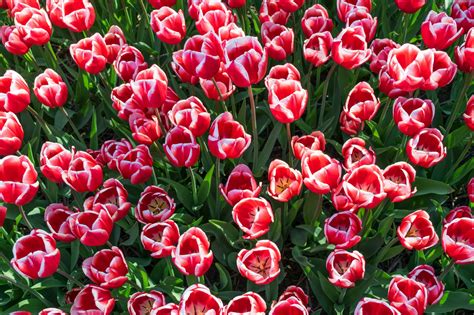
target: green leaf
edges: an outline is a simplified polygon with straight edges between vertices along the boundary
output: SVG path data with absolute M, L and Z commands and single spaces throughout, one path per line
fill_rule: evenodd
M 449 291 L 445 291 L 443 296 L 438 304 L 430 306 L 426 311 L 427 314 L 432 312 L 437 313 L 443 313 L 450 312 L 461 309 L 470 310 L 474 310 L 474 295 L 466 292 L 456 291 L 457 292 Z
M 183 185 L 173 180 L 167 178 L 161 177 L 156 178 L 161 181 L 165 182 L 171 185 L 171 186 L 175 191 L 177 195 L 178 200 L 188 209 L 191 210 L 193 205 L 193 201 L 192 192 L 187 188 Z
M 199 188 L 197 199 L 198 199 L 198 204 L 202 204 L 205 202 L 209 195 L 211 187 L 213 172 L 214 174 L 214 165 L 211 166 L 211 167 L 204 178 Z
M 430 194 L 443 195 L 447 195 L 453 192 L 455 190 L 451 186 L 443 182 L 429 179 L 427 178 L 417 177 L 414 184 L 417 190 L 415 196 L 421 196 Z

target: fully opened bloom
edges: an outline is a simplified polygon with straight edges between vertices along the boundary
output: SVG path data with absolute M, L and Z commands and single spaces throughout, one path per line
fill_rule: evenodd
M 111 314 L 114 308 L 115 304 L 115 300 L 109 290 L 93 285 L 86 285 L 77 295 L 72 306 L 71 310 L 71 314 L 87 314 L 91 313 L 95 314 L 99 313 L 105 315 Z
M 474 218 L 458 218 L 444 226 L 442 234 L 442 246 L 445 253 L 458 264 L 470 264 L 474 263 Z
M 428 99 L 425 100 L 417 98 L 410 98 L 398 97 L 393 104 L 393 117 L 396 124 L 401 132 L 406 135 L 411 136 L 415 135 L 424 128 L 426 128 L 430 126 L 433 120 L 435 112 L 435 107 L 432 101 Z
M 305 185 L 308 189 L 317 194 L 325 194 L 336 188 L 341 178 L 342 169 L 339 161 L 328 156 L 321 151 L 312 151 L 303 156 L 301 161 L 302 173 Z
M 0 112 L 0 155 L 7 155 L 14 154 L 21 148 L 24 136 L 23 128 L 18 119 L 17 115 L 11 112 Z
M 241 200 L 233 206 L 232 215 L 234 221 L 244 233 L 243 239 L 255 239 L 267 233 L 270 229 L 270 225 L 274 220 L 273 210 L 270 203 L 263 198 L 246 198 Z
M 36 77 L 34 83 L 34 93 L 40 102 L 45 105 L 52 108 L 57 107 L 61 107 L 66 103 L 68 95 L 68 91 L 67 86 L 64 82 L 62 78 L 52 69 L 46 69 L 44 72 Z
M 360 242 L 361 238 L 358 234 L 362 231 L 362 221 L 357 215 L 352 212 L 348 211 L 343 212 L 339 212 L 326 219 L 324 225 L 324 233 L 328 243 L 335 245 L 337 249 L 348 249 L 354 246 Z
M 357 251 L 350 252 L 343 250 L 335 249 L 328 257 L 326 261 L 326 268 L 329 274 L 329 281 L 334 285 L 341 288 L 349 288 L 354 287 L 356 282 L 364 278 L 365 272 L 365 260 L 363 255 Z
M 251 142 L 251 136 L 245 132 L 244 127 L 239 122 L 234 120 L 232 114 L 229 112 L 224 112 L 217 117 L 212 123 L 209 131 L 208 142 L 209 150 L 211 154 L 220 159 L 233 158 L 231 159 L 239 158 L 249 146 Z
M 280 273 L 279 263 L 281 259 L 281 254 L 276 244 L 268 240 L 262 240 L 257 242 L 254 248 L 249 250 L 243 249 L 238 253 L 237 260 L 237 267 L 241 275 L 251 281 L 258 285 L 264 285 L 273 281 Z
M 111 289 L 120 287 L 129 279 L 127 278 L 128 268 L 127 263 L 123 254 L 119 248 L 114 246 L 110 249 L 103 249 L 95 253 L 94 256 L 88 258 L 83 261 L 82 268 L 83 272 L 90 280 L 104 288 Z
M 301 160 L 306 153 L 319 150 L 324 152 L 326 144 L 326 141 L 323 133 L 319 131 L 315 131 L 308 135 L 298 136 L 293 136 L 291 140 L 292 151 L 294 155 L 297 159 Z
M 196 227 L 192 227 L 180 236 L 178 243 L 172 253 L 172 261 L 179 271 L 185 275 L 193 275 L 197 277 L 204 275 L 209 269 L 213 261 L 213 253 L 210 249 L 210 243 L 204 231 Z
M 170 220 L 165 220 L 167 221 L 146 224 L 142 231 L 140 239 L 143 245 L 144 249 L 151 252 L 151 257 L 156 258 L 161 258 L 170 256 L 173 250 L 178 242 L 180 236 L 178 226 L 174 221 Z
M 412 279 L 399 276 L 394 276 L 389 284 L 388 295 L 388 300 L 390 301 L 390 305 L 394 307 L 402 314 L 412 314 L 419 315 L 423 314 L 427 306 L 428 294 L 425 285 Z
M 332 44 L 332 56 L 334 61 L 345 68 L 350 70 L 358 67 L 370 59 L 372 53 L 368 45 L 364 30 L 361 26 L 356 26 L 354 27 L 346 27 L 341 32 L 334 40 Z
M 30 91 L 26 82 L 22 76 L 13 70 L 7 70 L 4 75 L 0 77 L 0 110 L 9 112 L 18 113 L 23 111 L 29 105 L 30 101 Z
M 428 305 L 432 305 L 438 303 L 442 297 L 444 292 L 444 285 L 442 281 L 436 277 L 435 271 L 433 267 L 429 265 L 419 265 L 411 271 L 408 275 L 408 277 L 425 285 L 427 291 Z
M 189 286 L 183 293 L 179 305 L 178 314 L 210 314 L 220 314 L 224 306 L 222 302 L 219 298 L 215 297 L 207 287 L 201 284 L 196 284 Z
M 274 159 L 270 164 L 268 171 L 268 180 L 269 182 L 267 192 L 272 198 L 281 202 L 287 202 L 294 197 L 300 194 L 302 186 L 303 181 L 301 173 L 297 170 L 292 168 L 285 162 L 278 159 Z
M 248 292 L 234 298 L 225 306 L 223 310 L 222 315 L 242 315 L 247 314 L 260 315 L 264 315 L 267 307 L 265 301 L 259 294 L 252 292 Z
M 447 149 L 443 144 L 443 136 L 439 130 L 434 128 L 425 128 L 420 131 L 412 138 L 407 143 L 406 148 L 406 152 L 410 161 L 414 164 L 425 168 L 429 168 L 437 164 L 444 159 L 447 153 Z
M 348 170 L 359 167 L 363 165 L 368 165 L 375 164 L 376 160 L 376 156 L 374 152 L 371 147 L 366 148 L 366 144 L 364 140 L 360 138 L 355 137 L 351 138 L 344 143 L 342 147 L 342 155 L 344 159 L 344 169 Z
M 399 311 L 384 301 L 372 298 L 364 298 L 359 301 L 353 314 L 356 315 L 377 314 L 396 315 L 400 315 Z
M 391 165 L 387 166 L 383 172 L 384 180 L 384 189 L 387 194 L 387 197 L 393 202 L 400 202 L 409 198 L 415 194 L 416 188 L 412 189 L 412 185 L 415 180 L 416 172 L 414 168 L 409 164 L 405 162 L 398 162 Z
M 254 197 L 258 197 L 261 191 L 262 183 L 257 184 L 257 183 L 251 170 L 247 165 L 243 164 L 239 164 L 232 170 L 225 184 L 219 184 L 219 189 L 225 200 L 232 206 L 233 206 L 242 199 Z
M 149 292 L 136 292 L 130 296 L 130 298 L 127 303 L 127 308 L 130 315 L 158 314 L 158 309 L 165 305 L 165 298 L 164 294 L 158 291 L 153 290 Z
M 18 156 L 8 155 L 1 159 L 0 160 L 0 198 L 3 202 L 19 206 L 23 206 L 33 200 L 39 188 L 39 183 L 37 180 L 37 173 L 33 165 L 27 156 L 22 155 Z
M 438 243 L 439 239 L 430 220 L 429 214 L 423 210 L 418 210 L 404 217 L 397 230 L 397 233 L 399 240 L 404 247 L 410 250 L 422 250 L 430 248 Z
M 141 193 L 140 198 L 135 209 L 135 218 L 140 222 L 144 224 L 159 222 L 162 222 L 170 218 L 173 213 L 174 213 L 176 205 L 174 201 L 163 188 L 154 185 L 150 185 Z

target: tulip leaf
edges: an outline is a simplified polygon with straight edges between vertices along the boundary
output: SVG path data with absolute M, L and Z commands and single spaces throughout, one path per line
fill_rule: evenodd
M 205 202 L 209 195 L 211 187 L 212 179 L 214 173 L 214 169 L 215 167 L 213 164 L 202 181 L 198 191 L 198 204 L 202 204 Z
M 430 179 L 421 177 L 417 177 L 413 185 L 417 190 L 415 196 L 423 196 L 428 194 L 445 195 L 452 193 L 454 190 L 450 185 L 443 182 Z
M 450 312 L 461 309 L 470 310 L 474 310 L 474 295 L 471 293 L 459 291 L 455 292 L 451 291 L 445 291 L 443 296 L 439 302 L 440 303 L 430 306 L 426 311 L 426 313 L 434 312 L 435 313 L 443 313 Z
M 158 180 L 165 182 L 171 185 L 171 186 L 175 191 L 177 195 L 178 200 L 188 209 L 191 210 L 193 205 L 193 201 L 192 192 L 187 188 L 183 185 L 175 181 L 168 178 L 160 177 L 159 176 Z

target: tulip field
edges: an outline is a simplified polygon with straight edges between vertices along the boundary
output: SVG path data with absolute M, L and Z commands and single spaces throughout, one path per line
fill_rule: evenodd
M 375 315 L 474 314 L 474 79 L 474 0 L 260 0 L 0 0 L 0 315 L 94 315 L 107 314 L 158 315 Z

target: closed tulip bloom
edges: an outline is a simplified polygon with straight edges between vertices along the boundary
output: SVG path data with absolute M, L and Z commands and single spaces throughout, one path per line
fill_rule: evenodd
M 37 173 L 33 165 L 30 161 L 27 156 L 23 155 L 18 156 L 8 155 L 1 159 L 0 160 L 0 198 L 4 203 L 14 204 L 18 206 L 22 206 L 30 202 L 35 196 L 38 190 L 39 186 L 37 179 Z
M 444 12 L 437 13 L 433 11 L 430 11 L 424 22 L 422 24 L 420 29 L 423 41 L 425 45 L 429 48 L 434 48 L 440 50 L 444 50 L 450 46 L 462 35 L 463 31 L 462 29 L 458 29 L 457 25 L 454 19 L 450 17 Z
M 199 79 L 200 85 L 204 93 L 209 99 L 223 101 L 227 100 L 234 92 L 236 88 L 233 84 L 231 79 L 229 75 L 221 68 L 217 74 L 215 74 L 212 80 Z
M 94 24 L 96 15 L 95 10 L 89 0 L 62 0 L 61 11 L 61 20 L 64 25 L 68 29 L 73 32 L 79 33 L 90 29 Z M 57 26 L 62 27 L 62 24 Z
M 129 116 L 129 124 L 133 139 L 139 143 L 150 146 L 151 145 L 162 136 L 162 133 L 158 119 L 154 114 L 148 117 L 142 112 L 136 111 Z
M 341 32 L 334 40 L 332 44 L 331 54 L 334 61 L 345 68 L 351 70 L 361 65 L 370 59 L 372 53 L 367 43 L 364 30 L 361 26 L 356 26 L 354 27 L 346 27 Z
M 222 315 L 241 315 L 248 314 L 261 315 L 265 315 L 266 308 L 266 304 L 264 299 L 258 294 L 253 292 L 248 292 L 234 298 L 225 306 L 223 310 Z
M 305 186 L 315 194 L 325 194 L 336 188 L 341 178 L 342 169 L 340 163 L 336 159 L 332 159 L 321 151 L 313 151 L 304 155 L 301 161 L 302 174 L 303 176 Z
M 24 136 L 24 132 L 22 126 L 19 121 L 17 117 L 14 113 L 10 112 L 0 112 L 0 155 L 7 155 L 14 154 L 21 148 Z
M 301 160 L 306 153 L 319 150 L 324 152 L 326 144 L 326 141 L 323 133 L 319 131 L 315 131 L 310 134 L 301 136 L 301 137 L 297 136 L 293 136 L 291 140 L 291 144 L 293 153 L 297 160 Z
M 361 131 L 363 130 L 364 126 L 364 121 L 361 121 L 363 120 L 357 118 L 353 118 L 350 116 L 344 111 L 342 111 L 339 119 L 340 125 L 340 129 L 345 133 L 352 136 L 356 135 Z
M 435 112 L 435 107 L 432 101 L 428 99 L 425 100 L 417 98 L 410 98 L 398 97 L 393 104 L 393 118 L 400 131 L 404 134 L 410 136 L 414 136 L 421 130 L 430 126 L 433 120 Z
M 158 308 L 154 314 L 155 315 L 178 315 L 179 307 L 177 304 L 172 303 L 168 303 L 168 304 L 162 306 Z
M 176 4 L 176 0 L 148 0 L 148 4 L 149 2 L 151 6 L 156 9 L 160 9 L 162 7 L 166 6 L 171 7 L 175 5 Z
M 164 143 L 163 148 L 169 161 L 173 166 L 178 167 L 191 167 L 196 164 L 199 158 L 200 154 L 200 147 L 191 131 L 185 127 L 180 126 L 176 126 L 168 132 Z
M 71 309 L 71 314 L 98 313 L 105 315 L 111 314 L 114 308 L 115 304 L 115 300 L 112 296 L 109 290 L 93 285 L 86 285 L 79 293 L 75 299 Z
M 189 38 L 186 42 L 183 50 L 180 50 L 173 53 L 173 58 L 172 67 L 177 76 L 184 82 L 188 82 L 194 84 L 198 82 L 199 78 L 210 79 L 219 71 L 220 65 L 220 58 L 214 55 L 210 55 L 202 51 L 202 47 L 204 42 L 204 37 L 201 35 L 196 35 Z
M 287 300 L 293 297 L 299 300 L 304 306 L 308 306 L 309 299 L 308 295 L 304 292 L 302 288 L 297 286 L 292 285 L 287 287 L 283 293 L 279 296 L 278 301 L 282 301 Z
M 408 277 L 425 285 L 427 291 L 428 305 L 432 305 L 438 303 L 442 297 L 444 292 L 444 285 L 441 280 L 436 277 L 435 271 L 433 267 L 429 265 L 419 265 L 411 271 L 408 275 Z
M 28 45 L 43 45 L 49 42 L 52 32 L 52 26 L 46 11 L 42 9 L 38 9 L 27 6 L 20 11 L 16 12 L 14 16 L 15 25 L 18 30 L 20 36 L 24 42 Z
M 304 40 L 304 49 L 303 51 L 305 59 L 316 67 L 320 66 L 326 63 L 330 58 L 330 51 L 333 43 L 333 39 L 331 33 L 327 31 L 315 33 L 308 39 Z
M 266 22 L 262 24 L 261 31 L 262 41 L 264 45 L 269 57 L 278 60 L 283 60 L 293 53 L 294 49 L 294 35 L 293 30 L 282 25 L 270 22 Z
M 68 91 L 67 86 L 64 82 L 62 78 L 52 69 L 46 69 L 44 72 L 36 77 L 34 83 L 34 93 L 40 102 L 45 105 L 52 108 L 57 107 L 61 107 L 66 103 L 68 95 Z
M 221 300 L 213 295 L 209 289 L 205 285 L 199 284 L 193 284 L 186 289 L 183 293 L 179 305 L 178 314 L 203 314 L 208 315 L 215 314 L 221 314 L 223 308 L 223 304 Z
M 330 217 L 325 220 L 324 229 L 324 233 L 328 243 L 335 245 L 337 249 L 348 249 L 354 246 L 360 242 L 361 238 L 358 234 L 362 231 L 362 222 L 360 218 L 355 214 L 349 211 L 345 211 L 336 213 Z
M 338 16 L 341 21 L 345 23 L 347 18 L 348 13 L 355 9 L 364 9 L 368 12 L 370 12 L 372 7 L 371 0 L 337 0 L 337 10 Z
M 83 151 L 72 152 L 72 157 L 68 168 L 62 174 L 62 178 L 65 183 L 77 192 L 83 192 L 94 191 L 102 184 L 103 176 L 102 168 L 90 154 Z
M 444 159 L 447 153 L 446 148 L 443 144 L 443 136 L 439 130 L 434 128 L 427 128 L 423 129 L 407 142 L 406 148 L 406 152 L 410 161 L 414 164 L 425 168 L 429 168 L 437 164 Z
M 142 54 L 137 48 L 128 45 L 124 45 L 119 51 L 116 56 L 113 62 L 114 69 L 117 74 L 124 82 L 128 82 L 135 79 L 138 73 L 148 68 L 148 66 L 144 59 Z
M 373 40 L 376 34 L 377 26 L 377 18 L 372 16 L 366 9 L 362 7 L 363 8 L 356 8 L 350 11 L 346 16 L 346 27 L 352 27 L 359 26 L 363 28 L 366 37 L 366 41 L 369 43 Z
M 152 167 L 153 161 L 148 147 L 144 145 L 139 145 L 132 149 L 119 158 L 117 168 L 122 176 L 126 179 L 129 179 L 133 185 L 146 182 L 150 178 L 152 174 Z
M 22 55 L 26 54 L 29 50 L 31 45 L 27 44 L 23 39 L 18 30 L 15 26 L 9 26 L 3 25 L 5 26 L 0 27 L 0 37 L 5 48 L 9 53 L 16 55 Z
M 359 301 L 354 312 L 354 315 L 377 314 L 396 315 L 400 315 L 400 312 L 396 309 L 385 302 L 384 301 L 371 298 L 364 298 Z
M 380 106 L 380 101 L 375 95 L 374 91 L 370 85 L 366 82 L 362 81 L 357 84 L 350 92 L 347 98 L 343 109 L 351 119 L 359 119 L 363 121 L 367 120 L 371 120 L 376 114 Z
M 107 61 L 109 64 L 113 64 L 118 55 L 121 49 L 125 46 L 127 42 L 124 34 L 120 27 L 115 25 L 112 25 L 109 30 L 104 36 L 104 40 L 106 44 L 108 53 Z
M 239 201 L 246 198 L 258 197 L 261 191 L 262 183 L 257 184 L 257 183 L 250 168 L 246 165 L 242 164 L 238 164 L 232 171 L 229 176 L 225 185 L 221 183 L 219 186 L 220 191 L 229 205 L 233 206 Z
M 291 80 L 278 80 L 272 85 L 268 93 L 268 101 L 271 112 L 277 121 L 281 123 L 291 123 L 301 118 L 306 108 L 308 100 L 308 92 L 304 89 L 299 81 Z
M 7 70 L 4 75 L 0 77 L 0 110 L 3 111 L 17 113 L 22 112 L 29 105 L 30 101 L 30 91 L 26 82 L 21 75 L 13 70 Z
M 217 34 L 219 38 L 222 42 L 223 46 L 225 46 L 225 42 L 231 39 L 245 36 L 245 34 L 242 28 L 240 27 L 235 23 L 230 23 L 230 24 L 220 27 Z
M 13 246 L 13 257 L 9 264 L 19 273 L 25 277 L 32 279 L 45 278 L 50 276 L 55 273 L 58 268 L 60 260 L 60 251 L 56 247 L 56 242 L 51 235 L 40 229 L 34 229 L 29 234 L 18 239 Z
M 354 204 L 361 208 L 371 209 L 376 207 L 387 195 L 384 190 L 384 180 L 382 172 L 378 166 L 374 165 L 362 165 L 362 166 L 355 168 L 345 175 L 342 181 L 343 188 L 346 194 Z
M 173 198 L 171 198 L 165 190 L 160 187 L 151 185 L 145 188 L 145 189 L 141 194 L 135 210 L 135 218 L 140 222 L 144 224 L 159 222 L 165 221 L 171 217 L 175 210 L 176 205 Z
M 46 178 L 51 181 L 55 183 L 59 183 L 63 182 L 62 173 L 66 171 L 69 167 L 70 162 L 72 158 L 72 153 L 64 148 L 61 144 L 46 141 L 42 146 L 40 156 L 40 167 L 41 171 Z
M 469 218 L 473 218 L 472 212 L 470 207 L 468 206 L 460 206 L 450 210 L 450 211 L 443 220 L 443 225 L 446 225 L 451 222 L 458 218 L 462 218 L 464 217 Z
M 375 164 L 376 160 L 376 156 L 374 152 L 371 147 L 366 148 L 366 144 L 364 140 L 360 138 L 355 137 L 351 138 L 344 143 L 342 147 L 342 155 L 344 158 L 344 169 L 349 170 L 359 167 L 363 165 L 368 165 Z
M 113 170 L 117 170 L 117 165 L 119 160 L 128 152 L 133 148 L 131 143 L 125 139 L 121 139 L 120 141 L 114 140 L 109 140 L 105 141 L 101 147 L 101 156 L 104 161 L 107 165 L 109 169 Z
M 454 220 L 443 227 L 442 236 L 442 246 L 445 253 L 457 264 L 474 264 L 474 218 L 465 218 L 459 218 Z
M 86 71 L 91 74 L 96 74 L 104 70 L 107 64 L 108 52 L 106 44 L 103 38 L 99 33 L 96 33 L 90 37 L 85 38 L 81 40 L 75 44 L 70 44 L 70 53 L 73 59 L 78 66 L 80 68 Z
M 101 211 L 97 212 L 91 211 L 85 211 L 83 212 L 74 213 L 70 218 L 69 222 L 72 233 L 80 240 L 80 242 L 86 246 L 100 246 L 105 245 L 109 238 L 113 227 L 113 221 L 107 211 Z
M 424 284 L 409 278 L 407 278 L 400 276 L 394 276 L 389 284 L 388 295 L 388 300 L 390 301 L 390 305 L 397 309 L 402 314 L 407 314 L 422 315 L 426 309 L 427 305 L 428 296 L 426 288 Z
M 161 258 L 170 256 L 173 250 L 178 242 L 180 234 L 178 227 L 174 221 L 170 220 L 167 220 L 163 222 L 150 223 L 145 226 L 142 231 L 140 238 L 144 249 L 151 252 L 151 257 L 156 258 Z
M 439 240 L 438 236 L 435 231 L 429 215 L 425 210 L 418 210 L 404 217 L 397 230 L 397 234 L 400 242 L 404 247 L 410 250 L 424 250 L 435 246 Z
M 203 35 L 209 32 L 213 32 L 217 33 L 220 27 L 236 22 L 236 18 L 232 11 L 227 8 L 223 2 L 219 1 L 203 1 L 197 8 L 196 28 L 199 33 Z
M 399 46 L 398 44 L 387 38 L 382 39 L 374 39 L 370 47 L 372 51 L 372 55 L 370 61 L 370 68 L 373 73 L 378 74 L 384 65 L 386 65 L 389 52 L 394 48 L 398 48 Z
M 285 162 L 278 159 L 274 159 L 270 164 L 268 171 L 268 180 L 269 182 L 267 192 L 272 198 L 278 201 L 283 202 L 287 202 L 294 197 L 300 194 L 302 186 L 302 181 L 303 181 L 301 173 L 297 170 L 292 168 Z
M 168 79 L 164 71 L 158 65 L 153 65 L 147 69 L 141 71 L 136 75 L 135 79 L 130 83 L 134 94 L 133 96 L 137 102 L 141 107 L 145 108 L 149 107 L 154 108 L 158 108 L 163 105 L 166 98 L 168 83 Z
M 269 91 L 271 87 L 276 81 L 283 80 L 283 81 L 290 80 L 294 80 L 299 81 L 301 80 L 301 76 L 298 70 L 295 66 L 290 63 L 287 63 L 283 65 L 276 65 L 270 69 L 270 70 L 264 81 L 266 86 Z
M 110 249 L 103 249 L 95 253 L 94 256 L 88 258 L 83 261 L 82 268 L 85 275 L 93 282 L 103 288 L 110 289 L 121 287 L 127 280 L 128 268 L 125 258 L 121 250 L 117 247 L 114 246 Z
M 331 32 L 333 28 L 333 21 L 329 17 L 327 10 L 320 4 L 315 4 L 306 10 L 302 19 L 301 20 L 301 27 L 304 34 L 306 38 L 310 38 L 313 34 L 317 33 L 321 33 L 326 31 Z
M 469 99 L 466 106 L 466 109 L 463 115 L 464 121 L 467 127 L 473 131 L 474 131 L 474 95 L 469 98 Z
M 217 117 L 212 123 L 209 131 L 208 144 L 211 154 L 220 159 L 233 158 L 231 159 L 239 158 L 249 146 L 251 142 L 251 136 L 245 132 L 244 127 L 238 122 L 234 120 L 232 114 L 229 112 L 224 112 Z
M 350 288 L 354 287 L 356 282 L 363 279 L 365 274 L 365 260 L 363 255 L 357 251 L 349 252 L 345 250 L 335 249 L 328 257 L 326 263 L 326 268 L 329 274 L 329 281 L 334 285 L 341 288 Z
M 264 50 L 256 37 L 244 36 L 246 37 L 235 38 L 227 41 L 224 51 L 225 63 L 225 69 L 236 86 L 244 88 L 248 87 L 261 81 L 265 75 L 267 68 L 268 59 L 266 50 Z
M 286 25 L 288 21 L 290 14 L 281 8 L 278 0 L 263 0 L 259 10 L 259 20 L 262 24 L 268 21 L 279 24 Z
M 158 314 L 157 312 L 159 308 L 165 305 L 165 296 L 161 292 L 153 290 L 149 292 L 136 292 L 130 296 L 130 298 L 127 303 L 127 308 L 130 315 Z
M 192 96 L 186 99 L 178 101 L 173 107 L 169 113 L 168 111 L 168 116 L 172 124 L 176 126 L 181 126 L 186 128 L 190 130 L 195 137 L 200 137 L 206 132 L 210 125 L 210 115 L 207 110 L 203 103 L 195 96 Z
M 267 233 L 270 229 L 270 224 L 274 222 L 274 217 L 272 208 L 270 203 L 263 198 L 245 198 L 236 203 L 233 207 L 232 214 L 234 221 L 244 233 L 243 238 L 246 239 L 255 239 Z
M 399 9 L 404 12 L 410 14 L 414 13 L 424 6 L 426 2 L 426 0 L 395 0 L 395 2 Z
M 474 0 L 455 0 L 451 7 L 451 15 L 455 20 L 459 28 L 463 28 L 464 32 L 468 32 L 474 25 Z
M 229 7 L 234 8 L 239 8 L 245 5 L 246 4 L 246 0 L 227 0 L 227 3 Z
M 431 64 L 430 71 L 422 72 L 424 82 L 421 88 L 424 90 L 435 90 L 439 88 L 443 87 L 451 83 L 456 73 L 457 68 L 456 64 L 452 62 L 448 54 L 443 51 L 427 50 L 424 51 L 427 55 L 425 62 Z
M 211 250 L 209 241 L 204 231 L 196 227 L 192 227 L 180 236 L 178 243 L 175 249 L 172 253 L 172 260 L 174 264 L 183 275 L 191 275 L 199 277 L 205 274 L 209 269 L 213 261 L 213 254 Z
M 271 311 L 270 309 L 269 315 L 283 315 L 287 314 L 298 315 L 309 315 L 309 312 L 306 306 L 302 304 L 300 300 L 295 297 L 289 297 L 291 298 L 280 301 L 273 305 Z
M 412 185 L 415 181 L 416 173 L 415 169 L 409 164 L 405 162 L 398 162 L 391 165 L 387 166 L 383 172 L 384 180 L 384 188 L 388 198 L 390 198 L 391 202 L 400 202 L 409 198 L 413 196 L 416 192 L 416 188 L 412 189 Z
M 186 34 L 186 28 L 184 16 L 182 10 L 178 10 L 178 12 L 169 7 L 165 6 L 151 12 L 151 18 L 150 16 L 152 30 L 154 31 L 158 39 L 165 43 L 173 45 L 180 43 Z
M 466 73 L 470 73 L 474 71 L 474 30 L 472 29 L 467 32 L 464 43 L 463 43 L 455 48 L 455 61 L 458 66 L 459 70 Z
M 69 219 L 74 212 L 72 211 L 66 206 L 60 203 L 54 203 L 46 207 L 44 215 L 44 220 L 50 231 L 53 238 L 58 241 L 65 242 L 71 242 L 76 239 L 70 228 Z
M 243 249 L 238 253 L 237 260 L 237 267 L 241 275 L 254 283 L 258 285 L 263 285 L 271 283 L 280 273 L 279 263 L 281 259 L 281 254 L 276 244 L 268 240 L 261 240 L 256 243 L 254 248 L 249 250 Z
M 63 14 L 62 12 L 63 0 L 47 0 L 46 3 L 46 10 L 48 13 L 51 23 L 56 26 L 62 28 L 67 28 L 63 21 Z

